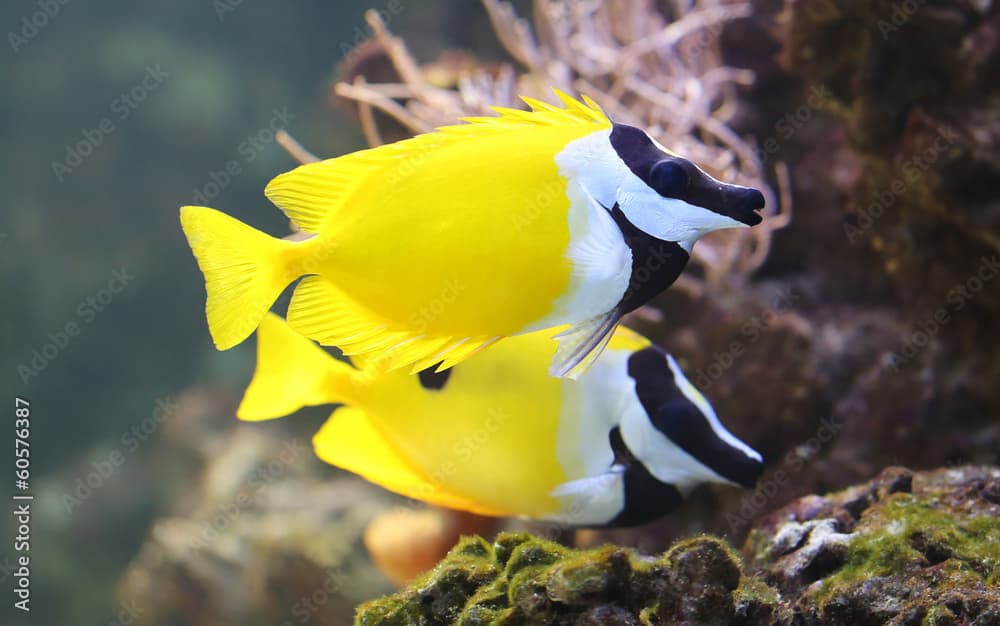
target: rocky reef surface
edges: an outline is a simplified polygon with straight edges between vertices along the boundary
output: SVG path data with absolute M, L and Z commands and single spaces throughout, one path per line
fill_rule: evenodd
M 660 556 L 648 557 L 629 549 L 612 545 L 577 551 L 526 533 L 501 533 L 492 544 L 479 537 L 465 537 L 434 570 L 398 593 L 360 606 L 356 624 L 461 624 L 817 624 L 1000 624 L 1000 467 L 964 466 L 917 473 L 898 467 L 888 468 L 873 480 L 826 496 L 806 496 L 763 518 L 751 531 L 740 557 L 724 540 L 706 535 L 678 541 Z
M 394 588 L 376 569 L 363 544 L 363 535 L 372 518 L 398 504 L 400 499 L 357 478 L 323 464 L 315 458 L 307 429 L 297 428 L 295 422 L 278 421 L 271 424 L 244 424 L 232 419 L 233 400 L 205 390 L 194 390 L 179 397 L 164 436 L 173 444 L 172 455 L 150 471 L 166 472 L 184 454 L 186 475 L 180 483 L 192 486 L 177 495 L 169 511 L 154 523 L 143 546 L 119 582 L 118 601 L 126 615 L 115 622 L 139 626 L 246 624 L 340 624 L 348 622 L 358 604 L 378 593 L 388 593 Z
M 399 594 L 365 604 L 359 610 L 357 624 L 457 624 L 470 625 L 539 623 L 544 624 L 615 624 L 656 623 L 682 616 L 695 623 L 723 623 L 737 614 L 735 595 L 754 595 L 747 587 L 742 589 L 739 559 L 726 543 L 708 536 L 679 542 L 657 559 L 639 556 L 634 550 L 611 545 L 585 550 L 573 550 L 526 533 L 502 533 L 492 545 L 479 537 L 465 537 L 434 570 Z
M 774 233 L 767 260 L 748 280 L 707 281 L 701 292 L 674 288 L 653 301 L 668 321 L 634 319 L 631 324 L 670 350 L 731 430 L 763 453 L 768 466 L 756 494 L 699 490 L 682 512 L 641 531 L 601 533 L 594 541 L 624 542 L 658 552 L 657 537 L 677 537 L 696 528 L 742 540 L 753 519 L 799 495 L 824 492 L 862 481 L 891 464 L 923 469 L 960 464 L 1000 464 L 1000 359 L 997 317 L 1000 312 L 1000 198 L 994 182 L 1000 179 L 1000 83 L 993 78 L 1000 66 L 1000 3 L 987 1 L 754 0 L 750 16 L 725 23 L 719 38 L 727 64 L 752 70 L 756 79 L 740 97 L 739 111 L 729 125 L 741 136 L 754 137 L 758 154 L 767 170 L 786 162 L 794 206 L 788 226 Z
M 786 608 L 805 623 L 898 624 L 1000 624 L 1000 467 L 963 466 L 916 473 L 899 467 L 888 468 L 872 481 L 828 495 L 804 497 L 763 518 L 752 530 L 743 549 L 749 569 L 761 572 L 762 579 L 778 591 Z

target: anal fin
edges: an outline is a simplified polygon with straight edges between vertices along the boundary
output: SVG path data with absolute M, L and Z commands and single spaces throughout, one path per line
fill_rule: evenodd
M 386 324 L 359 306 L 327 280 L 319 276 L 310 276 L 303 279 L 296 287 L 289 306 L 287 318 L 290 326 L 296 331 L 324 345 L 335 345 L 348 354 L 347 347 L 368 344 L 376 346 L 388 339 L 385 335 Z
M 621 314 L 617 309 L 613 310 L 572 326 L 555 337 L 559 344 L 550 366 L 550 376 L 576 379 L 590 367 L 607 345 L 621 319 Z
M 309 276 L 302 280 L 296 288 L 288 310 L 288 322 L 294 330 L 322 344 L 339 347 L 361 369 L 386 371 L 409 366 L 414 373 L 442 362 L 440 369 L 447 369 L 496 341 L 499 337 L 453 337 L 429 335 L 411 330 L 394 328 L 391 322 L 381 318 L 359 305 L 329 281 L 320 276 Z
M 410 463 L 399 452 L 382 434 L 361 409 L 353 407 L 342 407 L 334 412 L 313 438 L 314 449 L 318 457 L 327 463 L 354 473 L 369 481 L 401 495 L 440 506 L 494 516 L 503 516 L 504 512 L 494 510 L 448 490 L 444 485 L 436 484 Z

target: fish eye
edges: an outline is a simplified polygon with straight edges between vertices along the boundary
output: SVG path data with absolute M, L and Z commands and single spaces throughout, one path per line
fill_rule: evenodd
M 656 192 L 665 197 L 677 197 L 687 190 L 690 183 L 690 177 L 683 167 L 675 161 L 669 160 L 662 160 L 652 166 L 649 177 L 651 185 Z

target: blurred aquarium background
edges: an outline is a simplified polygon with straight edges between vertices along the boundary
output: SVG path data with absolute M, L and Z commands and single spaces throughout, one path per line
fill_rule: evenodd
M 281 422 L 239 425 L 232 413 L 253 368 L 253 341 L 221 354 L 214 349 L 205 324 L 203 282 L 179 227 L 177 208 L 188 203 L 212 205 L 273 234 L 287 232 L 288 222 L 262 196 L 265 183 L 296 163 L 273 139 L 282 128 L 319 156 L 339 155 L 367 145 L 358 121 L 332 93 L 339 63 L 371 33 L 363 12 L 374 8 L 422 64 L 449 50 L 468 50 L 483 67 L 510 61 L 481 4 L 464 0 L 266 3 L 232 0 L 143 3 L 61 0 L 13 0 L 0 6 L 7 44 L 0 56 L 4 87 L 0 107 L 0 160 L 5 196 L 0 214 L 0 341 L 10 433 L 15 395 L 31 401 L 31 616 L 11 609 L 15 555 L 9 540 L 0 549 L 4 624 L 327 624 L 348 621 L 356 604 L 394 589 L 368 562 L 359 539 L 372 518 L 401 500 L 313 460 L 308 440 L 328 411 L 315 409 Z M 683 535 L 719 532 L 739 547 L 754 519 L 802 495 L 846 487 L 894 464 L 919 469 L 1000 462 L 998 316 L 1000 293 L 991 261 L 1000 250 L 998 60 L 999 19 L 993 2 L 875 3 L 763 1 L 742 4 L 745 15 L 712 33 L 725 64 L 754 74 L 724 93 L 736 106 L 725 121 L 758 150 L 759 176 L 795 204 L 787 227 L 768 235 L 769 256 L 716 277 L 706 259 L 686 287 L 663 296 L 634 324 L 675 353 L 733 431 L 763 453 L 772 470 L 790 474 L 758 503 L 733 490 L 700 490 L 677 516 L 643 529 L 576 537 L 580 545 L 609 539 L 655 553 Z M 670 17 L 684 2 L 608 2 L 613 7 L 640 6 Z M 518 13 L 531 17 L 533 2 L 513 2 Z M 3 467 L 13 467 L 13 445 L 4 445 Z M 191 536 L 201 556 L 188 559 Z
M 288 225 L 263 197 L 263 184 L 295 163 L 273 140 L 273 128 L 286 128 L 319 153 L 334 155 L 360 148 L 364 141 L 357 125 L 328 105 L 334 70 L 344 53 L 371 33 L 362 16 L 367 8 L 382 9 L 396 28 L 414 35 L 411 45 L 431 56 L 450 45 L 479 46 L 498 55 L 494 40 L 476 36 L 489 29 L 480 7 L 458 2 L 393 3 L 394 13 L 383 3 L 320 2 L 270 3 L 218 2 L 131 3 L 127 2 L 9 2 L 0 7 L 7 45 L 0 59 L 5 84 L 2 108 L 3 179 L 9 194 L 0 218 L 0 268 L 4 289 L 0 327 L 6 396 L 20 394 L 32 401 L 32 489 L 36 495 L 32 555 L 32 623 L 105 623 L 116 616 L 115 584 L 166 503 L 194 486 L 166 472 L 186 472 L 154 461 L 162 434 L 161 407 L 194 384 L 226 387 L 236 393 L 252 371 L 252 344 L 221 355 L 212 348 L 203 318 L 203 284 L 177 222 L 177 208 L 204 192 L 210 205 L 238 207 L 259 226 L 279 231 Z M 103 463 L 113 463 L 117 450 L 125 461 L 71 513 L 61 498 Z M 68 323 L 77 323 L 80 332 L 58 347 Z M 12 446 L 5 446 L 5 467 L 13 464 Z M 3 555 L 12 560 L 12 543 L 4 542 Z M 5 600 L 4 614 L 19 619 Z M 153 432 L 128 435 L 137 426 Z

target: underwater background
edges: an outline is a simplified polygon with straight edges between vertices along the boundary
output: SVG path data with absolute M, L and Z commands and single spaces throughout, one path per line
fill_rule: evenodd
M 462 1 L 252 3 L 238 1 L 139 3 L 4 2 L 0 155 L 6 196 L 0 216 L 0 341 L 12 439 L 14 396 L 31 405 L 31 615 L 13 609 L 16 559 L 11 540 L 0 547 L 4 624 L 329 624 L 349 622 L 358 604 L 396 589 L 372 564 L 360 541 L 371 520 L 404 500 L 315 460 L 308 440 L 328 412 L 319 408 L 277 423 L 239 424 L 232 413 L 253 369 L 253 342 L 217 353 L 206 331 L 202 280 L 178 225 L 177 207 L 191 203 L 220 207 L 270 233 L 286 233 L 289 224 L 262 196 L 265 182 L 296 164 L 274 139 L 284 129 L 317 155 L 336 156 L 368 145 L 351 105 L 331 90 L 348 69 L 377 82 L 392 81 L 391 63 L 341 65 L 372 33 L 363 11 L 373 8 L 422 65 L 452 49 L 470 52 L 434 66 L 445 85 L 463 71 L 511 62 L 482 4 Z M 995 3 L 987 1 L 759 1 L 744 3 L 605 2 L 599 3 L 618 25 L 652 13 L 668 22 L 688 13 L 729 6 L 739 13 L 679 50 L 695 58 L 710 45 L 724 66 L 752 72 L 719 92 L 733 106 L 724 123 L 755 152 L 739 161 L 772 187 L 776 226 L 750 249 L 721 238 L 689 273 L 688 283 L 661 296 L 631 324 L 673 352 L 731 430 L 763 454 L 768 468 L 757 491 L 700 488 L 676 514 L 640 529 L 571 534 L 519 523 L 512 526 L 588 547 L 607 541 L 657 555 L 683 536 L 714 532 L 742 551 L 744 574 L 770 567 L 760 533 L 778 523 L 766 516 L 800 497 L 865 484 L 890 465 L 918 471 L 952 467 L 958 478 L 891 473 L 869 493 L 930 492 L 938 483 L 973 485 L 947 502 L 995 518 L 1000 501 L 1000 463 L 1000 280 L 1000 202 L 995 188 L 1000 175 L 1000 17 Z M 998 526 L 968 523 L 968 542 L 944 551 L 957 559 L 968 551 L 987 560 L 969 565 L 982 579 L 968 583 L 996 594 Z M 836 572 L 840 557 L 793 580 L 762 578 L 786 593 Z M 665 133 L 681 113 L 659 108 Z M 495 530 L 480 520 L 458 525 L 487 535 Z M 518 14 L 531 17 L 535 2 L 513 2 Z M 387 141 L 407 133 L 382 120 Z M 14 466 L 13 442 L 0 455 L 4 467 Z

